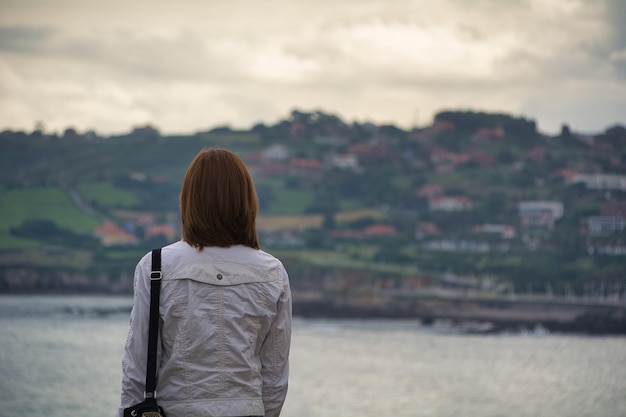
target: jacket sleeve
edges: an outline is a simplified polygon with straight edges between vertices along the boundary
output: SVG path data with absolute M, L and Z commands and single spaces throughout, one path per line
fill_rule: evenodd
M 282 293 L 277 303 L 277 314 L 263 345 L 261 351 L 263 390 L 263 400 L 265 411 L 265 417 L 275 417 L 279 416 L 287 394 L 289 370 L 289 355 L 292 325 L 292 303 L 288 275 L 282 267 L 283 283 Z
M 133 305 L 130 317 L 130 325 L 123 356 L 122 365 L 122 384 L 121 399 L 118 416 L 123 416 L 123 409 L 144 400 L 145 378 L 147 359 L 147 347 L 149 323 L 150 295 L 150 281 L 149 276 L 151 259 L 147 254 L 136 266 L 134 277 L 134 292 Z

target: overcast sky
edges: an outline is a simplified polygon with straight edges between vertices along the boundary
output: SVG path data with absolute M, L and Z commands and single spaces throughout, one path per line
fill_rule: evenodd
M 617 123 L 626 124 L 626 0 L 145 0 L 0 0 L 0 128 L 32 130 L 38 120 L 49 130 L 61 133 L 67 127 L 107 134 L 123 132 L 149 123 L 166 133 L 191 133 L 223 125 L 247 129 L 260 122 L 270 124 L 287 117 L 293 109 L 308 111 L 320 110 L 340 116 L 346 122 L 392 123 L 404 128 L 427 125 L 438 110 L 451 109 L 505 112 L 534 119 L 542 132 L 555 133 L 566 122 L 574 131 L 595 133 Z

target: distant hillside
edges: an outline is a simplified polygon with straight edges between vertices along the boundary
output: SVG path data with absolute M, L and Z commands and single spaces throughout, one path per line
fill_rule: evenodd
M 107 137 L 67 130 L 61 135 L 40 132 L 0 132 L 0 291 L 129 291 L 134 264 L 147 250 L 179 238 L 178 194 L 187 164 L 203 146 L 221 146 L 239 153 L 255 177 L 261 208 L 259 227 L 263 247 L 287 259 L 296 289 L 339 294 L 392 291 L 410 292 L 431 285 L 451 290 L 493 293 L 539 293 L 550 296 L 626 297 L 626 128 L 615 125 L 593 135 L 580 135 L 565 126 L 559 135 L 549 136 L 537 131 L 535 120 L 511 115 L 453 111 L 440 111 L 431 125 L 408 131 L 389 125 L 346 123 L 330 113 L 296 111 L 274 125 L 259 124 L 248 131 L 234 131 L 227 127 L 178 136 L 164 136 L 152 126 L 137 128 L 124 135 Z

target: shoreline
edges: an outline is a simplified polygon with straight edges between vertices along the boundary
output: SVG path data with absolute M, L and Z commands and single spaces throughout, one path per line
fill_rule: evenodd
M 324 298 L 301 300 L 294 299 L 294 314 L 306 318 L 343 318 L 366 319 L 384 318 L 393 319 L 418 319 L 425 325 L 432 325 L 438 322 L 447 322 L 477 333 L 500 333 L 510 331 L 527 331 L 539 328 L 550 332 L 575 333 L 594 335 L 626 335 L 626 305 L 571 302 L 564 302 L 552 300 L 519 300 L 507 298 L 475 297 L 466 296 L 444 297 L 369 296 L 358 298 Z
M 431 296 L 393 296 L 373 295 L 349 297 L 345 296 L 315 295 L 293 291 L 293 316 L 306 319 L 357 319 L 364 320 L 387 319 L 418 319 L 423 326 L 450 326 L 467 333 L 486 334 L 543 331 L 554 333 L 593 335 L 626 335 L 626 305 L 617 303 L 608 304 L 559 300 L 519 299 L 487 297 L 457 296 L 453 297 Z M 53 296 L 128 297 L 132 302 L 132 293 L 106 292 L 93 290 L 84 291 L 0 292 L 0 296 Z M 98 314 L 107 314 L 107 311 L 93 311 Z M 125 312 L 116 308 L 115 313 Z M 130 306 L 126 309 L 130 312 Z

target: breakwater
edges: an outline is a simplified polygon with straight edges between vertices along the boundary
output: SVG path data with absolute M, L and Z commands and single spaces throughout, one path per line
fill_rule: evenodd
M 312 318 L 387 318 L 418 319 L 425 325 L 445 321 L 471 331 L 490 333 L 509 331 L 531 330 L 540 327 L 552 332 L 579 333 L 598 335 L 626 335 L 626 303 L 591 300 L 577 300 L 507 297 L 451 296 L 435 296 L 430 294 L 400 295 L 375 295 L 348 297 L 337 297 L 307 294 L 299 294 L 295 292 L 294 297 L 294 315 Z
M 417 292 L 402 292 L 336 293 L 326 290 L 304 291 L 294 284 L 293 295 L 293 307 L 294 315 L 306 318 L 386 318 L 419 319 L 424 325 L 435 324 L 444 321 L 471 331 L 488 333 L 534 329 L 539 326 L 553 332 L 574 333 L 601 335 L 626 335 L 626 300 L 622 299 L 610 301 L 597 299 L 532 297 L 528 296 L 481 296 L 444 292 L 440 289 L 426 287 Z M 121 274 L 115 281 L 105 276 L 95 280 L 84 274 L 57 270 L 43 271 L 33 268 L 5 268 L 0 271 L 0 294 L 95 294 L 132 295 L 132 274 L 128 272 Z

